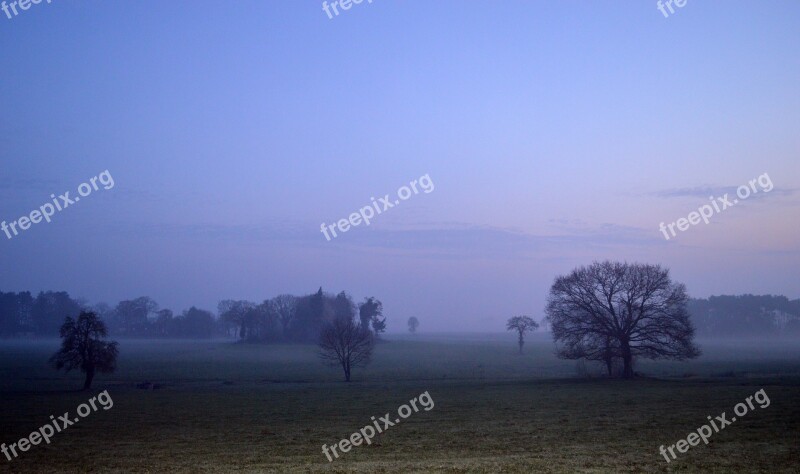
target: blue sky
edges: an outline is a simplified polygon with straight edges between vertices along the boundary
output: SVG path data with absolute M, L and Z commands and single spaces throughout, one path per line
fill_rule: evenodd
M 9 240 L 0 233 L 0 290 L 63 289 L 94 302 L 148 295 L 177 312 L 193 304 L 211 309 L 223 298 L 263 299 L 283 292 L 305 294 L 319 288 L 381 298 L 392 330 L 403 330 L 408 316 L 417 316 L 426 330 L 502 330 L 505 318 L 519 313 L 540 317 L 552 278 L 596 259 L 614 259 L 665 264 L 692 294 L 770 293 L 799 298 L 800 136 L 800 4 L 793 1 L 703 3 L 693 0 L 665 19 L 652 2 L 437 2 L 376 0 L 358 5 L 330 20 L 317 1 L 159 2 L 54 1 L 33 6 L 9 20 L 0 12 L 0 164 L 0 220 L 13 221 L 107 169 L 115 179 L 115 188 L 97 193 Z M 704 193 L 733 189 L 768 172 L 775 190 L 753 197 L 666 241 L 658 230 L 659 223 L 675 221 L 708 202 Z M 437 186 L 327 243 L 318 229 L 427 173 Z

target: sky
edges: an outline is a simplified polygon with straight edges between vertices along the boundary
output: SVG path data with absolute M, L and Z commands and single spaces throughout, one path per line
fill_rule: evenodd
M 389 332 L 404 331 L 409 316 L 420 319 L 420 331 L 502 331 L 507 317 L 524 314 L 540 319 L 552 280 L 579 266 L 606 259 L 665 265 L 694 298 L 723 294 L 781 294 L 800 299 L 800 27 L 800 2 L 688 2 L 666 18 L 653 2 L 506 1 L 364 1 L 330 19 L 319 1 L 152 1 L 46 0 L 10 18 L 0 11 L 0 221 L 14 222 L 68 191 L 74 199 L 81 184 L 106 171 L 113 181 L 16 235 L 0 233 L 0 291 L 64 290 L 93 302 L 115 302 L 146 295 L 176 312 L 194 306 L 214 310 L 221 299 L 263 300 L 280 293 L 349 292 L 357 302 L 371 295 L 383 301 Z M 426 175 L 433 186 L 328 241 L 319 228 L 342 219 Z M 725 195 L 758 178 L 747 198 L 666 239 L 658 225 L 673 223 Z

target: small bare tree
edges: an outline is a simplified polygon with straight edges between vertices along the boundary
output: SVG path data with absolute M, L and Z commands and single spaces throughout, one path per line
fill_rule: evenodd
M 340 365 L 343 370 L 346 382 L 351 382 L 351 368 L 366 366 L 370 361 L 375 342 L 372 332 L 367 328 L 356 323 L 354 318 L 340 316 L 324 326 L 321 332 L 319 342 L 319 357 L 332 366 Z
M 527 316 L 516 316 L 509 319 L 507 323 L 507 330 L 516 330 L 518 333 L 519 354 L 523 354 L 524 336 L 524 332 L 533 331 L 540 326 L 539 324 L 531 318 Z

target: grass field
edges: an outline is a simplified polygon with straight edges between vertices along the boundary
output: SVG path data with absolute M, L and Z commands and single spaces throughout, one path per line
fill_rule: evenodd
M 99 376 L 91 393 L 74 390 L 81 386 L 81 375 L 57 373 L 45 365 L 59 341 L 0 342 L 0 390 L 4 407 L 0 415 L 0 442 L 13 443 L 65 412 L 72 413 L 92 395 L 107 389 L 114 402 L 112 409 L 97 411 L 54 437 L 49 445 L 34 446 L 12 461 L 0 458 L 0 472 L 795 472 L 800 471 L 800 348 L 794 342 L 700 342 L 705 355 L 693 362 L 643 362 L 636 367 L 645 376 L 633 381 L 609 380 L 594 376 L 601 370 L 592 366 L 578 375 L 575 362 L 555 359 L 551 343 L 541 335 L 527 343 L 525 356 L 518 356 L 512 336 L 461 336 L 396 337 L 378 346 L 372 366 L 355 372 L 352 384 L 342 383 L 340 372 L 320 364 L 313 346 L 254 346 L 221 341 L 122 341 L 118 372 Z M 724 430 L 667 464 L 657 448 L 673 444 L 706 423 L 707 415 L 732 414 L 734 406 L 763 387 L 771 401 L 769 408 L 756 408 Z M 329 464 L 320 447 L 334 444 L 388 412 L 396 419 L 397 408 L 427 390 L 436 405 L 429 411 L 419 411 L 376 437 L 372 445 L 357 446 Z M 157 390 L 137 389 L 136 384 L 147 381 L 161 385 Z

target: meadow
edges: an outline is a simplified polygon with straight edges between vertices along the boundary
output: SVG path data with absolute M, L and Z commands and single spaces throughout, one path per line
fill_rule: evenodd
M 114 374 L 98 376 L 91 392 L 80 391 L 81 375 L 57 373 L 46 365 L 48 357 L 57 349 L 58 340 L 0 342 L 0 442 L 11 444 L 64 412 L 75 413 L 77 406 L 105 389 L 115 402 L 110 410 L 99 410 L 53 437 L 50 444 L 34 446 L 11 461 L 0 457 L 0 472 L 615 472 L 798 472 L 800 436 L 800 347 L 793 341 L 699 341 L 705 355 L 691 362 L 646 362 L 636 364 L 641 376 L 633 381 L 603 379 L 599 366 L 555 359 L 550 341 L 542 334 L 531 337 L 520 357 L 512 335 L 451 335 L 390 336 L 378 346 L 371 366 L 354 371 L 353 382 L 343 383 L 340 369 L 327 367 L 317 359 L 315 346 L 238 344 L 228 341 L 120 341 L 119 367 Z M 659 445 L 672 445 L 707 422 L 706 417 L 732 412 L 735 405 L 763 388 L 772 402 L 751 412 L 668 464 L 658 451 Z M 374 438 L 372 444 L 355 447 L 330 463 L 322 453 L 322 444 L 333 445 L 388 412 L 394 417 L 399 406 L 427 391 L 435 403 L 431 411 L 419 411 Z M 155 384 L 155 389 L 136 388 L 144 382 Z

